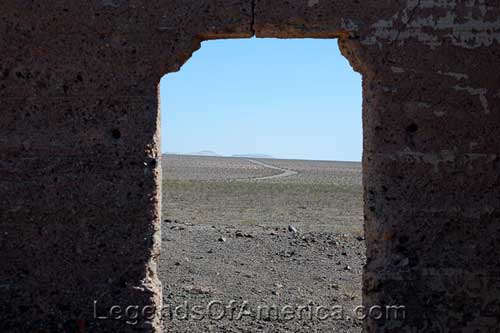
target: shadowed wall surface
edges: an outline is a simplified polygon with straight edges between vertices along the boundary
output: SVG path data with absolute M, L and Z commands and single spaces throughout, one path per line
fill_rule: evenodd
M 500 243 L 499 166 L 499 102 L 500 8 L 488 1 L 422 0 L 381 1 L 267 0 L 96 0 L 84 2 L 7 0 L 0 3 L 0 106 L 0 262 L 0 330 L 7 332 L 77 332 L 82 324 L 91 332 L 160 331 L 161 288 L 155 271 L 160 247 L 160 170 L 158 84 L 164 74 L 178 70 L 205 39 L 256 37 L 302 38 L 307 37 L 338 38 L 343 54 L 363 77 L 363 93 L 365 224 L 368 251 L 363 290 L 365 306 L 406 305 L 407 317 L 403 320 L 366 320 L 367 331 L 489 331 L 498 327 Z M 123 320 L 100 320 L 112 305 L 150 307 L 158 314 L 151 320 L 140 320 L 138 325 L 129 325 Z

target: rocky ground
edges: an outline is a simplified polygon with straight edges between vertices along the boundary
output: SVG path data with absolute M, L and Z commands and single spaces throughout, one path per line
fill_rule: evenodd
M 227 161 L 230 167 L 224 168 L 224 158 L 212 158 L 198 157 L 170 162 L 168 157 L 163 163 L 170 177 L 164 180 L 163 249 L 159 270 L 164 286 L 164 314 L 165 332 L 361 332 L 361 322 L 353 311 L 361 302 L 361 271 L 366 258 L 362 228 L 361 172 L 359 164 L 343 164 L 297 161 L 294 170 L 294 161 L 264 160 L 265 163 L 300 172 L 288 178 L 252 181 L 253 178 L 266 177 L 277 172 L 253 167 L 252 162 L 244 159 Z M 184 167 L 182 163 L 193 163 L 198 159 L 192 178 L 187 170 L 193 170 L 193 165 Z M 203 165 L 207 167 L 205 176 L 201 177 Z M 208 159 L 217 160 L 215 168 Z M 217 176 L 210 179 L 210 172 Z

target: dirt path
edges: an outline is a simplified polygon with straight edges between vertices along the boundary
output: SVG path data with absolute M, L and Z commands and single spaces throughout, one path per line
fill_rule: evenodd
M 246 159 L 249 161 L 255 164 L 268 168 L 281 171 L 283 172 L 280 174 L 270 176 L 254 178 L 251 180 L 266 180 L 279 178 L 292 176 L 298 174 L 298 172 L 293 170 L 285 169 L 269 164 L 255 160 L 251 159 Z

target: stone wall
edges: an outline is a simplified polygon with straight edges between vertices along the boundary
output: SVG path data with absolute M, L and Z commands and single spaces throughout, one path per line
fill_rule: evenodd
M 88 332 L 159 331 L 159 316 L 134 326 L 119 320 L 99 320 L 112 305 L 161 308 L 161 287 L 155 272 L 160 245 L 160 168 L 158 82 L 164 74 L 178 70 L 205 39 L 261 37 L 296 38 L 338 38 L 342 52 L 363 77 L 365 224 L 368 252 L 363 291 L 365 305 L 407 305 L 406 320 L 366 320 L 369 332 L 389 332 L 492 331 L 499 327 L 500 268 L 500 158 L 500 85 L 500 5 L 497 1 L 475 0 L 336 0 L 157 0 L 27 1 L 7 0 L 0 2 L 0 244 L 0 332 L 80 332 L 83 325 Z

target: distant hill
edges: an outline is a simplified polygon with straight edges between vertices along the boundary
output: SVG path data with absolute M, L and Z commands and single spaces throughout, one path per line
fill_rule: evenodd
M 208 150 L 204 150 L 197 152 L 193 153 L 189 153 L 188 155 L 203 156 L 213 156 L 217 157 L 218 156 L 222 156 L 215 152 Z
M 227 155 L 221 155 L 213 151 L 209 150 L 203 150 L 201 151 L 188 153 L 170 152 L 166 152 L 165 155 L 183 155 L 198 156 L 217 157 L 223 157 Z M 264 154 L 234 154 L 229 157 L 240 158 L 265 158 L 274 159 L 274 157 L 270 155 Z
M 267 158 L 272 159 L 273 157 L 274 156 L 263 154 L 235 154 L 231 156 L 233 157 L 242 158 Z

